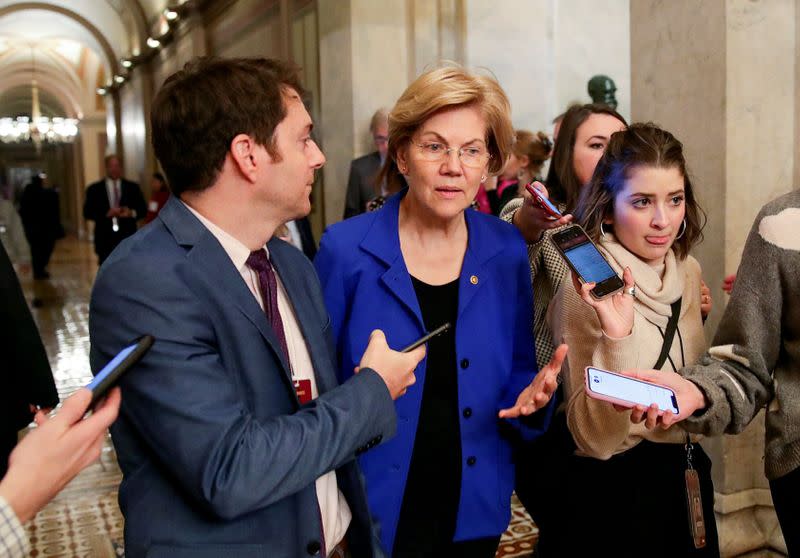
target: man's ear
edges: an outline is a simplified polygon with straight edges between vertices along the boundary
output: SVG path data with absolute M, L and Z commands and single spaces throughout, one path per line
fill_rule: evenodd
M 251 182 L 255 182 L 257 167 L 256 152 L 255 154 L 256 145 L 255 140 L 250 136 L 246 134 L 239 134 L 233 138 L 230 145 L 229 154 L 235 166 L 246 179 Z

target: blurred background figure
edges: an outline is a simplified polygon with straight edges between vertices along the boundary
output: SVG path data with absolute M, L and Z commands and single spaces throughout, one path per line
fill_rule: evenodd
M 122 163 L 116 155 L 108 155 L 105 159 L 106 178 L 88 186 L 83 210 L 84 218 L 95 222 L 94 236 L 95 250 L 100 265 L 121 241 L 137 231 L 137 220 L 143 218 L 148 208 L 138 184 L 122 178 Z
M 154 173 L 151 179 L 151 193 L 150 200 L 147 206 L 147 213 L 144 222 L 146 224 L 150 222 L 155 218 L 166 203 L 170 195 L 164 176 L 160 173 Z
M 523 195 L 524 186 L 535 180 L 542 180 L 541 172 L 545 162 L 550 156 L 554 145 L 547 134 L 540 131 L 535 134 L 527 130 L 516 130 L 516 137 L 509 160 L 499 177 L 490 177 L 481 186 L 476 197 L 479 211 L 499 216 L 502 210 L 510 200 Z
M 20 214 L 30 249 L 34 279 L 46 279 L 50 277 L 49 273 L 46 269 L 51 257 L 57 239 L 63 238 L 64 232 L 60 218 L 59 197 L 57 191 L 49 186 L 47 177 L 44 173 L 33 176 L 30 183 L 26 186 L 20 201 Z
M 375 151 L 353 160 L 350 167 L 345 204 L 344 219 L 366 212 L 368 202 L 378 196 L 385 195 L 383 185 L 378 186 L 376 182 L 377 175 L 386 157 L 388 145 L 388 109 L 380 108 L 374 114 L 370 123 L 370 131 L 375 147 Z
M 29 268 L 31 260 L 30 248 L 28 243 L 20 216 L 12 202 L 4 198 L 0 197 L 0 241 L 5 249 L 12 263 L 16 268 L 18 273 L 26 271 Z

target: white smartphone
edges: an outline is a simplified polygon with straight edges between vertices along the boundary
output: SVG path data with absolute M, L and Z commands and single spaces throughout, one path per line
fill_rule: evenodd
M 667 387 L 589 366 L 585 368 L 586 391 L 590 397 L 626 407 L 633 407 L 637 405 L 648 407 L 654 403 L 658 406 L 660 415 L 665 411 L 670 411 L 675 414 L 679 413 L 677 399 L 673 390 Z

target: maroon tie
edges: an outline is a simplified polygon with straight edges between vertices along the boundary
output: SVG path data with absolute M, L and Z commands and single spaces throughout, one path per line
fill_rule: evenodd
M 264 249 L 252 251 L 246 262 L 246 264 L 257 273 L 259 280 L 259 285 L 265 312 L 269 320 L 271 326 L 280 344 L 288 363 L 289 361 L 289 356 L 284 329 L 278 306 L 276 277 L 269 259 Z

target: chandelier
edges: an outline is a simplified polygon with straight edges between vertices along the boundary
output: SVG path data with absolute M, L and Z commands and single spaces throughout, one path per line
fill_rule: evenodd
M 38 86 L 36 76 L 35 59 L 31 48 L 32 62 L 32 99 L 31 116 L 4 117 L 0 118 L 0 140 L 4 143 L 18 143 L 32 141 L 38 152 L 41 148 L 42 143 L 69 143 L 73 142 L 78 132 L 78 119 L 73 118 L 57 117 L 50 118 L 41 114 Z

